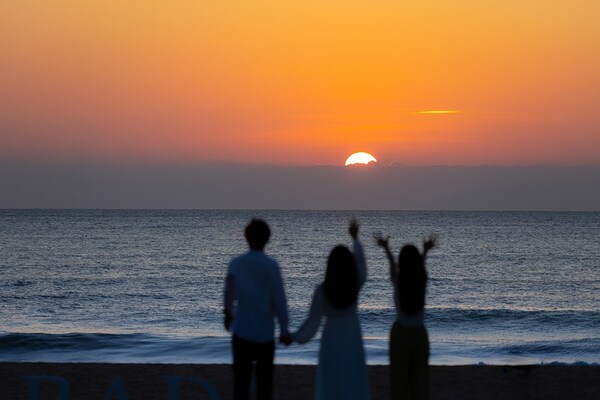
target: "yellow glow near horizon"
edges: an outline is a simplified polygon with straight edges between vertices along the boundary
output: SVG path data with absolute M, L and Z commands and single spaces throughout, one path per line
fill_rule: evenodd
M 357 164 L 362 164 L 367 165 L 372 162 L 377 164 L 377 159 L 372 155 L 370 153 L 362 152 L 356 152 L 349 156 L 346 161 L 345 166 Z

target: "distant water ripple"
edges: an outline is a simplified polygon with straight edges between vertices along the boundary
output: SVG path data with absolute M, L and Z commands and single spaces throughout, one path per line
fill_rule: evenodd
M 288 297 L 292 329 L 298 327 L 305 318 L 314 287 L 322 280 L 328 251 L 337 243 L 350 243 L 346 228 L 349 218 L 359 218 L 369 269 L 367 282 L 360 296 L 360 316 L 369 363 L 387 363 L 387 338 L 394 316 L 386 259 L 370 238 L 375 231 L 390 235 L 396 254 L 403 242 L 419 243 L 427 234 L 438 233 L 441 243 L 428 260 L 429 281 L 426 318 L 431 341 L 431 363 L 440 364 L 600 363 L 600 213 L 535 212 L 274 211 L 170 210 L 0 210 L 0 361 L 214 362 L 231 363 L 229 337 L 222 327 L 222 291 L 227 262 L 246 248 L 242 229 L 252 216 L 264 217 L 270 224 L 274 235 L 266 251 L 280 262 Z M 318 340 L 304 346 L 278 347 L 276 362 L 311 364 L 317 362 Z

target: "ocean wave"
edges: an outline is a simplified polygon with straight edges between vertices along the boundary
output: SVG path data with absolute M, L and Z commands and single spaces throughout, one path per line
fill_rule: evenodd
M 12 286 L 17 287 L 24 287 L 34 285 L 35 283 L 34 281 L 26 280 L 17 280 L 12 283 Z M 11 286 L 10 282 L 9 284 L 8 282 L 8 286 Z
M 134 344 L 143 340 L 147 336 L 139 334 L 129 334 L 121 335 L 98 333 L 78 333 L 58 334 L 36 333 L 8 333 L 0 336 L 0 348 L 2 352 L 19 351 L 32 351 L 50 349 L 56 350 L 61 349 L 67 350 L 72 349 L 80 350 L 83 349 L 91 350 L 108 347 L 121 347 Z
M 509 323 L 513 325 L 518 324 L 522 324 L 530 328 L 535 325 L 549 329 L 553 329 L 554 327 L 575 326 L 579 328 L 600 328 L 600 312 L 596 311 L 559 311 L 533 310 L 529 311 L 521 310 L 499 309 L 427 309 L 426 314 L 427 320 L 436 325 L 443 325 L 445 329 L 452 329 L 453 326 L 459 325 L 464 326 L 469 324 L 496 323 L 498 324 Z
M 600 339 L 588 338 L 583 339 L 579 339 L 555 341 L 547 341 L 543 340 L 537 341 L 531 341 L 523 343 L 495 346 L 492 350 L 499 353 L 504 353 L 514 355 L 541 354 L 574 354 L 585 353 L 600 348 Z
M 138 363 L 231 363 L 230 336 L 171 337 L 134 333 L 129 334 L 87 333 L 48 334 L 43 333 L 2 333 L 0 337 L 0 362 L 89 362 Z M 485 343 L 460 339 L 452 341 L 432 339 L 430 364 L 435 365 L 462 365 L 482 363 L 494 365 L 546 364 L 550 363 L 579 364 L 597 364 L 600 360 L 600 339 L 517 341 L 510 342 L 490 340 Z M 318 338 L 305 345 L 278 346 L 276 362 L 280 364 L 317 364 L 320 342 Z M 363 337 L 368 364 L 388 364 L 388 336 Z
M 529 330 L 537 328 L 544 331 L 561 330 L 600 330 L 600 311 L 573 311 L 561 310 L 557 311 L 504 309 L 485 308 L 481 309 L 471 308 L 426 308 L 425 317 L 427 326 L 433 328 L 446 331 L 461 330 L 478 330 L 484 327 L 509 327 L 516 329 L 520 326 Z M 395 310 L 389 307 L 376 308 L 372 307 L 360 310 L 361 323 L 367 327 L 386 327 L 392 324 L 395 317 Z
M 194 337 L 189 338 L 160 336 L 137 333 L 128 334 L 84 333 L 51 334 L 43 333 L 5 333 L 0 335 L 0 361 L 36 361 L 59 362 L 156 362 L 163 363 L 178 362 L 182 363 L 193 362 L 219 363 L 230 362 L 229 338 L 216 336 Z

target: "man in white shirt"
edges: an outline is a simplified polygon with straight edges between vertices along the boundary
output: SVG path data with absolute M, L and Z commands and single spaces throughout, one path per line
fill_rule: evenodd
M 287 345 L 292 341 L 288 332 L 288 315 L 286 298 L 278 263 L 264 253 L 264 248 L 270 237 L 270 230 L 266 222 L 260 219 L 253 219 L 245 228 L 245 237 L 250 248 L 248 252 L 235 258 L 230 262 L 226 279 L 224 299 L 225 327 L 228 331 L 233 330 L 232 344 L 234 379 L 234 400 L 248 400 L 250 396 L 250 385 L 253 365 L 256 361 L 256 388 L 258 400 L 271 400 L 274 352 L 275 348 L 274 333 L 275 328 L 274 317 L 278 319 L 280 327 L 280 341 Z

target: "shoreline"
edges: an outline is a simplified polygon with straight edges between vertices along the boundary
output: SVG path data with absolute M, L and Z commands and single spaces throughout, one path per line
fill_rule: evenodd
M 168 391 L 177 388 L 179 400 L 206 398 L 199 395 L 203 392 L 200 380 L 207 382 L 218 394 L 220 399 L 231 399 L 232 373 L 231 364 L 151 364 L 0 362 L 0 399 L 30 400 L 32 385 L 38 387 L 40 400 L 58 399 L 61 391 L 68 387 L 71 399 L 104 399 L 108 391 L 112 393 L 111 399 L 119 399 L 118 393 L 126 393 L 128 400 L 169 400 Z M 430 366 L 430 399 L 563 399 L 567 398 L 596 399 L 600 390 L 600 365 L 539 365 L 496 365 Z M 313 399 L 316 365 L 294 365 L 276 364 L 274 379 L 274 398 L 288 400 Z M 389 384 L 388 365 L 368 365 L 371 400 L 389 399 Z

